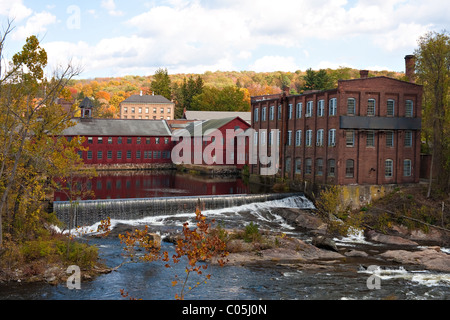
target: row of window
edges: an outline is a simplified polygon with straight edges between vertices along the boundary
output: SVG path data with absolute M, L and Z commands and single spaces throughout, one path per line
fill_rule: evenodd
M 355 147 L 355 130 L 347 130 L 345 133 L 347 147 Z M 366 147 L 375 147 L 375 141 L 376 131 L 366 131 Z M 413 131 L 404 131 L 404 147 L 412 147 L 413 143 Z M 336 144 L 336 129 L 330 129 L 328 132 L 328 146 L 333 148 Z M 324 129 L 319 129 L 316 133 L 316 146 L 324 146 Z M 395 133 L 392 131 L 386 131 L 386 147 L 394 147 L 394 137 Z M 305 130 L 305 144 L 307 147 L 311 147 L 313 142 L 313 130 Z M 302 130 L 297 130 L 295 133 L 295 146 L 302 146 Z M 260 145 L 266 145 L 266 130 L 260 130 Z M 287 145 L 290 146 L 293 144 L 293 133 L 290 129 L 287 136 Z M 269 131 L 267 144 L 272 145 L 273 141 L 273 131 Z M 254 145 L 258 145 L 258 133 L 256 131 L 254 137 Z M 280 131 L 278 131 L 278 145 L 280 142 Z
M 392 159 L 386 159 L 384 169 L 386 178 L 392 178 L 394 174 L 394 163 Z M 346 178 L 354 178 L 354 171 L 355 161 L 352 159 L 348 159 L 346 162 L 345 174 Z M 405 159 L 403 162 L 403 177 L 410 177 L 412 174 L 412 161 L 409 159 Z M 336 172 L 336 159 L 329 159 L 327 167 L 327 176 L 334 177 Z M 315 165 L 316 175 L 318 176 L 322 176 L 324 172 L 324 162 L 322 158 L 318 158 Z M 312 167 L 313 163 L 311 158 L 305 158 L 305 175 L 312 175 Z M 296 174 L 302 174 L 302 158 L 295 158 L 295 165 L 294 169 Z M 291 167 L 291 157 L 286 158 L 285 170 L 290 173 Z
M 347 98 L 347 115 L 356 115 L 356 98 Z M 367 104 L 367 116 L 376 116 L 376 99 L 368 99 Z M 335 116 L 337 113 L 337 98 L 333 98 L 329 100 L 328 109 L 328 116 Z M 414 103 L 412 100 L 406 100 L 405 105 L 405 117 L 413 117 Z M 387 116 L 395 116 L 395 107 L 396 101 L 392 99 L 387 99 Z M 321 117 L 325 116 L 325 100 L 319 100 L 317 103 L 317 116 Z M 312 117 L 314 113 L 314 101 L 308 101 L 306 104 L 305 117 Z M 303 103 L 300 102 L 296 104 L 295 115 L 297 119 L 302 118 L 303 110 Z M 261 121 L 267 121 L 267 107 L 262 107 L 261 112 Z M 275 112 L 275 106 L 269 106 L 269 120 L 274 120 Z M 288 119 L 292 119 L 294 110 L 292 104 L 288 104 Z M 254 108 L 254 122 L 259 122 L 259 108 Z M 281 105 L 279 105 L 277 111 L 277 119 L 281 121 Z
M 171 159 L 171 151 L 143 151 L 137 150 L 139 151 L 135 151 L 135 158 L 138 159 Z M 103 151 L 97 151 L 96 158 L 98 160 L 102 160 L 105 154 Z M 122 151 L 115 151 L 116 159 L 121 160 L 124 155 Z M 111 160 L 113 159 L 113 151 L 110 150 L 106 152 L 106 159 Z M 93 155 L 94 155 L 93 151 L 86 151 L 86 155 L 88 160 L 93 160 Z M 129 149 L 125 154 L 127 160 L 132 159 L 133 152 Z M 84 155 L 84 151 L 78 151 L 78 155 L 83 159 Z
M 160 108 L 160 114 L 161 114 L 165 113 L 170 114 L 172 110 L 171 108 L 167 108 L 167 112 L 165 108 Z M 136 109 L 135 107 L 131 107 L 130 109 L 131 113 L 135 114 L 136 113 Z M 124 113 L 128 113 L 129 110 L 128 107 L 123 107 L 123 111 Z M 141 107 L 138 108 L 138 113 L 141 114 L 143 113 L 143 108 Z M 147 107 L 145 109 L 145 114 L 149 114 L 150 109 Z M 153 114 L 156 114 L 157 112 L 157 108 L 153 108 Z
M 159 144 L 164 141 L 164 144 L 169 144 L 170 140 L 171 139 L 167 137 L 163 138 L 158 137 L 152 138 L 148 137 L 144 138 L 139 137 L 135 138 L 131 137 L 124 138 L 120 137 L 114 138 L 109 136 L 106 140 L 102 137 L 97 137 L 97 144 L 103 144 L 104 142 L 108 144 L 114 144 L 114 139 L 117 144 L 123 144 L 125 140 L 127 144 L 133 144 L 134 140 L 138 145 L 144 142 L 146 143 L 144 144 L 151 144 L 153 140 L 154 145 L 155 144 Z M 94 138 L 92 137 L 88 137 L 87 140 L 88 144 L 93 144 L 94 142 Z M 72 138 L 68 138 L 69 140 Z

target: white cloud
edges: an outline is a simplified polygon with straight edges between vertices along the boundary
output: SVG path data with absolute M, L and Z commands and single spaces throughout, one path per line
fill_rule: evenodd
M 36 13 L 28 19 L 24 25 L 21 25 L 15 29 L 12 35 L 12 40 L 22 40 L 32 35 L 43 35 L 47 30 L 47 26 L 53 24 L 57 22 L 56 16 L 55 16 L 48 12 L 44 11 L 40 13 Z
M 385 50 L 390 52 L 402 49 L 408 48 L 415 47 L 420 36 L 424 35 L 431 27 L 431 25 L 421 25 L 414 23 L 402 23 L 395 29 L 393 29 L 383 34 L 376 35 L 373 39 L 374 43 Z
M 10 19 L 14 19 L 16 23 L 21 21 L 26 18 L 32 14 L 32 10 L 28 8 L 24 5 L 22 0 L 0 0 L 0 15 L 6 16 Z
M 264 56 L 253 63 L 249 68 L 252 71 L 260 72 L 281 71 L 294 71 L 298 69 L 298 66 L 295 61 L 294 57 L 274 56 Z
M 123 12 L 116 9 L 116 5 L 114 0 L 102 0 L 101 5 L 101 7 L 106 9 L 111 16 L 121 16 L 124 14 Z

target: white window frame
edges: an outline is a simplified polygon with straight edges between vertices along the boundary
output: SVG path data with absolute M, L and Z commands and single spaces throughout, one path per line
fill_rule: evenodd
M 296 133 L 296 146 L 301 146 L 302 138 L 302 130 L 297 130 Z
M 319 100 L 317 106 L 317 115 L 318 117 L 322 117 L 324 116 L 325 108 L 325 104 L 323 99 L 321 100 Z
M 316 139 L 316 146 L 323 146 L 324 136 L 324 129 L 319 129 L 317 130 Z
M 335 147 L 336 145 L 336 129 L 330 129 L 328 133 L 328 146 L 331 147 Z
M 337 113 L 337 98 L 333 98 L 329 100 L 329 116 L 335 116 Z
M 308 101 L 307 103 L 305 117 L 312 117 L 314 105 L 314 101 Z
M 306 131 L 305 140 L 305 144 L 307 147 L 311 147 L 312 145 L 312 130 L 308 130 Z

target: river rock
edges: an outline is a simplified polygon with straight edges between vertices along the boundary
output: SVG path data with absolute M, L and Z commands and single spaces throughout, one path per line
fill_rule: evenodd
M 287 208 L 274 208 L 271 213 L 281 216 L 288 223 L 294 226 L 303 230 L 312 231 L 315 233 L 324 234 L 326 230 L 326 224 L 317 216 L 308 210 L 303 209 Z
M 388 260 L 403 264 L 409 264 L 420 265 L 429 270 L 448 272 L 450 272 L 450 255 L 440 251 L 441 250 L 437 251 L 436 248 L 426 248 L 423 250 L 416 251 L 396 250 L 389 250 L 379 255 L 380 258 Z
M 418 243 L 408 239 L 398 236 L 388 235 L 379 233 L 373 230 L 368 230 L 370 231 L 366 232 L 366 236 L 369 240 L 381 243 L 394 245 L 411 246 L 416 246 L 419 244 Z
M 338 250 L 335 242 L 331 239 L 327 237 L 323 236 L 314 236 L 312 240 L 312 244 L 317 247 L 323 249 L 338 252 Z
M 365 252 L 357 250 L 351 250 L 349 251 L 344 253 L 345 256 L 350 257 L 368 257 L 368 254 Z

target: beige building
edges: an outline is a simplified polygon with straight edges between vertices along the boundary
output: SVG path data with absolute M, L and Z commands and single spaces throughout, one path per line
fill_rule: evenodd
M 131 96 L 120 104 L 120 119 L 136 119 L 159 120 L 172 120 L 174 117 L 174 112 L 175 104 L 169 100 L 162 96 L 158 95 L 153 96 L 147 95 L 135 95 Z

